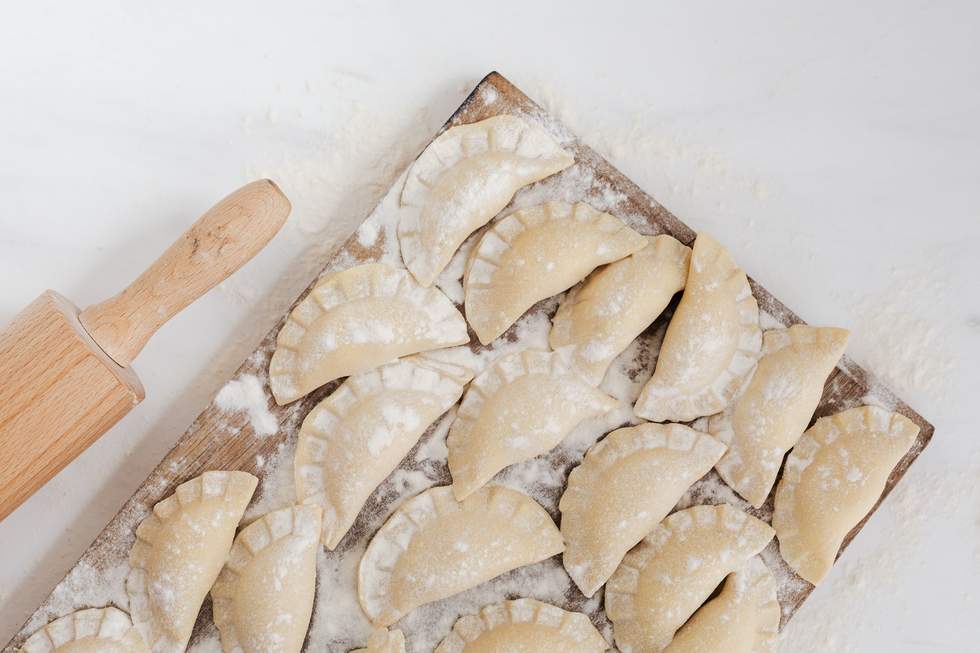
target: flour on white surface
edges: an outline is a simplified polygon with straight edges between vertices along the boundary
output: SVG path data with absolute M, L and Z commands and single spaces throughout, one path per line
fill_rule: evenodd
M 215 396 L 215 404 L 224 411 L 243 411 L 247 413 L 254 433 L 261 437 L 272 435 L 278 431 L 278 422 L 269 410 L 269 399 L 260 381 L 255 375 L 246 374 L 229 382 Z

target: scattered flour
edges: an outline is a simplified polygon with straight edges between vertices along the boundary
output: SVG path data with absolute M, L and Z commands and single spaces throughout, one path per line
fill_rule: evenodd
M 278 431 L 278 422 L 268 407 L 269 399 L 266 392 L 256 375 L 246 374 L 229 382 L 215 396 L 215 404 L 223 410 L 235 412 L 244 410 L 248 415 L 254 434 L 261 437 L 271 436 Z

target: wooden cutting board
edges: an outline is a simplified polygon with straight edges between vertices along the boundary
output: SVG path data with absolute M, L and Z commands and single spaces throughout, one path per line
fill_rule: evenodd
M 329 385 L 286 407 L 276 407 L 266 387 L 267 370 L 277 334 L 285 315 L 235 373 L 234 379 L 253 374 L 265 387 L 270 410 L 280 425 L 277 433 L 266 438 L 255 433 L 245 412 L 230 413 L 212 402 L 196 420 L 14 638 L 4 648 L 2 653 L 13 653 L 32 632 L 74 607 L 97 607 L 111 603 L 126 609 L 122 581 L 135 527 L 154 504 L 172 492 L 175 486 L 209 469 L 242 469 L 260 477 L 259 503 L 275 501 L 260 494 L 275 482 L 266 477 L 274 473 L 291 475 L 291 469 L 274 471 L 265 461 L 283 457 L 307 413 L 339 384 Z M 534 198 L 587 201 L 628 221 L 635 228 L 646 233 L 668 233 L 690 246 L 696 233 L 599 156 L 498 73 L 492 73 L 482 80 L 444 127 L 481 120 L 502 113 L 519 114 L 546 127 L 563 141 L 563 146 L 575 155 L 576 165 L 540 187 L 522 191 L 515 200 Z M 867 371 L 845 358 L 828 381 L 816 418 L 873 400 L 906 415 L 922 428 L 915 445 L 893 470 L 883 496 L 887 496 L 930 440 L 935 429 L 916 412 L 877 384 Z M 360 549 L 406 493 L 405 483 L 386 482 L 375 492 L 355 526 L 335 552 L 326 554 L 328 561 L 359 554 Z M 360 229 L 324 264 L 329 271 L 382 258 L 391 251 L 394 233 L 370 222 L 383 213 L 384 201 Z M 785 625 L 814 588 L 786 567 L 774 542 L 763 555 L 779 582 L 779 596 Z M 423 475 L 431 485 L 450 482 L 444 462 L 417 453 L 420 447 L 430 447 L 435 439 L 443 437 L 449 417 L 438 421 L 401 465 L 400 473 Z M 732 502 L 768 521 L 772 512 L 771 502 L 755 511 L 728 493 L 718 492 L 723 487 L 713 471 L 690 491 L 682 503 Z M 751 286 L 766 320 L 764 328 L 803 322 L 754 280 Z M 641 337 L 641 345 L 633 350 L 635 369 L 651 369 L 670 310 Z M 558 601 L 568 608 L 587 611 L 599 627 L 609 629 L 599 601 L 588 602 L 571 586 Z M 306 650 L 344 651 L 364 643 L 310 637 Z M 560 450 L 541 459 L 562 477 L 579 461 Z M 560 488 L 545 489 L 534 494 L 556 518 Z M 426 635 L 436 641 L 447 633 L 457 614 L 445 614 L 425 627 L 442 631 Z M 329 612 L 331 599 L 320 585 L 312 630 Z M 214 636 L 207 602 L 198 621 L 196 637 Z M 554 312 L 557 303 L 545 301 L 531 310 L 530 315 Z M 861 529 L 867 518 L 848 535 L 844 548 Z M 512 329 L 506 337 L 514 340 L 518 330 Z M 413 625 L 405 630 L 411 644 Z

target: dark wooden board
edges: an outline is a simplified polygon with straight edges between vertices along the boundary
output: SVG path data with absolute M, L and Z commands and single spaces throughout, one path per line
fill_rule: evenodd
M 135 528 L 153 504 L 170 494 L 177 485 L 209 469 L 242 469 L 264 479 L 269 469 L 257 462 L 274 456 L 284 441 L 295 440 L 301 422 L 308 412 L 340 383 L 335 382 L 285 407 L 269 404 L 280 425 L 279 433 L 269 437 L 256 437 L 244 413 L 230 414 L 211 403 L 197 418 L 172 449 L 80 558 L 74 567 L 2 652 L 13 653 L 32 632 L 60 614 L 69 595 L 76 590 L 71 578 L 117 567 L 128 555 Z M 630 216 L 634 227 L 638 218 L 646 224 L 646 233 L 667 233 L 691 245 L 696 233 L 570 133 L 500 74 L 492 73 L 485 77 L 443 127 L 473 122 L 502 113 L 514 113 L 564 131 L 567 136 L 563 146 L 574 154 L 579 165 L 617 194 L 612 214 Z M 845 539 L 842 552 L 905 473 L 932 438 L 934 427 L 913 410 L 875 382 L 873 375 L 845 357 L 829 379 L 815 418 L 858 405 L 871 396 L 910 418 L 921 428 L 916 444 L 892 471 L 880 501 L 866 518 Z M 814 588 L 791 572 L 782 561 L 773 542 L 764 558 L 782 580 L 779 596 L 785 625 Z M 325 264 L 326 270 L 378 259 L 383 244 L 379 241 L 366 248 L 354 234 Z M 285 319 L 285 314 L 232 377 L 250 373 L 264 380 L 278 330 Z M 750 284 L 762 310 L 784 326 L 803 321 L 753 279 Z M 718 485 L 714 471 L 687 494 L 686 502 L 715 502 L 719 499 L 707 490 Z M 365 528 L 377 528 L 377 522 L 359 523 L 352 528 L 351 537 L 368 537 Z M 392 500 L 381 488 L 370 500 L 367 510 Z M 762 509 L 749 511 L 766 520 L 771 519 L 772 496 Z M 198 629 L 207 628 L 211 611 L 206 603 L 198 622 Z M 425 470 L 434 478 L 449 479 L 444 470 Z M 536 306 L 532 311 L 554 311 L 554 303 Z M 641 363 L 652 366 L 656 353 L 646 354 Z M 402 467 L 418 467 L 410 453 Z M 648 332 L 648 338 L 658 330 L 657 323 Z M 661 328 L 669 313 L 658 320 Z M 297 302 L 314 286 L 315 279 Z M 567 468 L 575 461 L 561 461 Z M 580 602 L 570 598 L 572 608 Z M 554 506 L 547 506 L 557 519 Z

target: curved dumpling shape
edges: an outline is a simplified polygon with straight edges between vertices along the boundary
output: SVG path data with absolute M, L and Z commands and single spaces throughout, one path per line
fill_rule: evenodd
M 763 355 L 753 376 L 743 392 L 725 412 L 709 419 L 708 430 L 730 448 L 715 467 L 723 480 L 744 498 L 758 508 L 763 504 L 771 491 L 786 452 L 794 445 L 804 431 L 819 403 L 826 380 L 843 354 L 850 333 L 845 329 L 796 325 L 785 329 L 767 331 L 764 336 Z
M 582 286 L 572 290 L 562 302 L 554 318 L 549 340 L 553 349 L 571 347 L 573 365 L 593 386 L 601 383 L 611 362 L 660 315 L 675 294 L 684 288 L 688 271 L 691 250 L 669 235 L 646 237 L 648 244 L 640 250 L 593 273 Z
M 775 533 L 767 524 L 727 504 L 714 506 L 701 505 L 673 513 L 627 555 L 606 586 L 605 607 L 608 618 L 612 621 L 616 643 L 622 653 L 660 652 L 669 644 L 676 631 L 712 593 L 726 576 L 765 548 Z
M 495 486 L 482 489 L 461 502 L 456 501 L 449 486 L 431 488 L 408 500 L 397 509 L 370 542 L 360 563 L 358 578 L 358 595 L 363 611 L 375 625 L 388 626 L 421 605 L 448 597 L 476 586 L 510 570 L 543 560 L 562 552 L 563 544 L 560 532 L 544 509 L 526 495 L 508 488 Z
M 775 580 L 765 563 L 758 557 L 754 557 L 741 568 L 728 577 L 720 594 L 700 608 L 676 634 L 665 653 L 776 653 L 778 646 L 778 633 L 781 616 Z
M 758 308 L 743 270 L 737 267 L 729 252 L 711 236 L 700 232 L 694 244 L 685 290 L 666 331 L 653 376 L 642 390 L 635 407 L 636 414 L 652 421 L 688 421 L 721 411 L 729 404 L 758 360 L 761 344 Z
M 157 504 L 136 530 L 136 538 L 129 556 L 130 571 L 126 585 L 132 619 L 152 651 L 183 651 L 190 637 L 202 603 L 225 563 L 236 529 L 257 485 L 256 477 L 241 471 L 209 471 L 178 486 L 173 494 Z
M 323 542 L 332 551 L 350 528 L 367 499 L 382 481 L 388 477 L 433 422 L 456 403 L 473 374 L 468 368 L 419 355 L 406 358 L 370 371 L 353 375 L 311 411 L 301 426 L 294 462 L 297 496 L 300 503 L 320 505 L 323 509 Z
M 571 472 L 566 489 L 560 500 L 561 528 L 566 544 L 563 563 L 570 576 L 585 596 L 591 597 L 612 575 L 627 552 L 663 520 L 691 485 L 707 473 L 725 452 L 725 446 L 712 437 L 679 424 L 646 424 L 618 429 L 591 448 L 580 465 Z
M 566 611 L 552 605 L 528 598 L 523 598 L 486 606 L 476 615 L 462 616 L 455 624 L 451 633 L 439 645 L 433 653 L 601 653 L 609 649 L 609 645 L 584 614 Z
M 406 271 L 395 269 L 383 264 L 366 264 L 333 274 L 321 281 L 292 311 L 277 336 L 277 347 L 270 364 L 270 385 L 276 401 L 281 405 L 292 401 L 335 379 L 368 370 L 406 355 L 470 342 L 465 321 L 449 299 L 437 289 L 420 287 Z
M 367 644 L 367 648 L 357 649 L 350 653 L 405 653 L 406 649 L 405 644 L 405 637 L 401 630 L 397 629 L 389 630 L 385 628 L 379 628 L 374 630 Z
M 566 290 L 582 280 L 598 266 L 615 261 L 640 250 L 647 244 L 646 239 L 615 217 L 583 203 L 573 204 L 550 202 L 545 204 L 517 211 L 498 221 L 484 234 L 468 260 L 464 280 L 466 317 L 482 343 L 487 344 L 502 334 L 536 303 Z
M 150 653 L 142 637 L 125 612 L 113 607 L 80 610 L 54 620 L 28 638 L 19 653 Z
M 819 583 L 830 570 L 843 540 L 855 525 L 868 514 L 878 500 L 894 467 L 915 442 L 920 428 L 906 417 L 875 406 L 862 406 L 819 419 L 802 437 L 787 459 L 782 478 L 776 492 L 773 519 L 782 557 L 803 578 L 814 584 Z
M 502 357 L 478 376 L 469 387 L 447 437 L 448 464 L 456 497 L 462 500 L 489 481 L 498 472 L 508 466 L 552 450 L 580 422 L 609 412 L 618 405 L 617 401 L 588 384 L 572 370 L 562 353 L 526 350 Z
M 237 536 L 225 566 L 211 591 L 214 621 L 220 632 L 222 648 L 225 653 L 299 653 L 305 639 L 313 608 L 321 515 L 321 509 L 316 506 L 294 506 L 269 513 L 244 528 Z
M 402 256 L 406 266 L 422 286 L 430 286 L 450 261 L 455 252 L 468 236 L 486 223 L 508 204 L 517 190 L 571 166 L 575 162 L 544 129 L 511 115 L 499 115 L 480 122 L 452 127 L 435 139 L 409 168 L 399 200 L 398 234 Z

